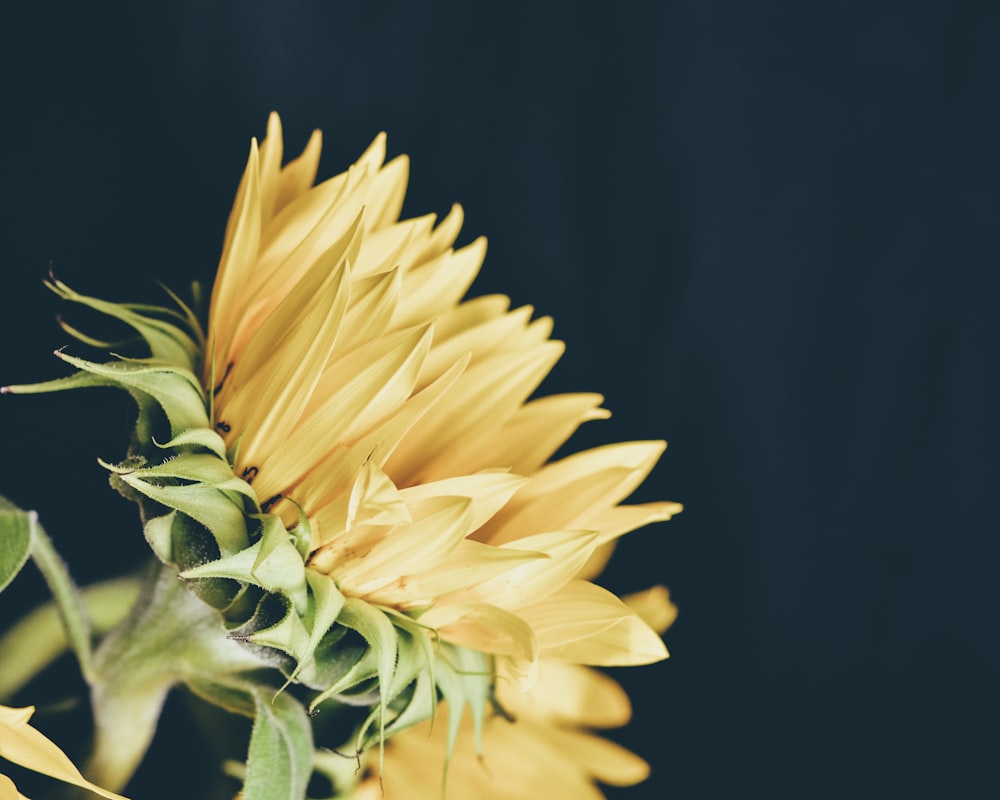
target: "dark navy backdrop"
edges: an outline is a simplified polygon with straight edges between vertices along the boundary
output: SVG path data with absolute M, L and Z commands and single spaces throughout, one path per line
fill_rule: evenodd
M 412 156 L 410 215 L 465 204 L 467 239 L 485 232 L 491 245 L 476 292 L 501 291 L 552 316 L 569 349 L 545 389 L 603 391 L 615 417 L 581 431 L 578 446 L 632 438 L 667 438 L 672 446 L 639 497 L 683 500 L 688 510 L 676 520 L 629 536 L 607 578 L 621 592 L 665 581 L 681 609 L 667 665 L 620 672 L 636 703 L 636 723 L 619 737 L 654 763 L 650 782 L 612 797 L 674 797 L 973 796 L 996 784 L 985 759 L 995 753 L 1000 655 L 996 639 L 998 538 L 990 495 L 997 478 L 997 257 L 1000 19 L 990 4 L 912 3 L 893 13 L 870 4 L 812 10 L 799 3 L 675 2 L 589 6 L 435 3 L 174 2 L 167 7 L 41 2 L 4 19 L 0 35 L 3 304 L 1 382 L 38 380 L 61 372 L 50 351 L 68 341 L 53 324 L 57 303 L 40 285 L 49 267 L 78 290 L 119 299 L 156 299 L 155 277 L 180 290 L 192 279 L 209 280 L 250 135 L 262 135 L 269 110 L 282 112 L 289 149 L 301 148 L 313 126 L 325 129 L 324 175 L 341 170 L 384 128 L 391 151 Z M 82 580 L 96 578 L 144 553 L 131 508 L 110 493 L 95 458 L 120 456 L 131 409 L 124 397 L 95 395 L 2 399 L 2 493 L 41 512 Z M 173 796 L 184 774 L 165 772 L 142 785 L 144 797 Z

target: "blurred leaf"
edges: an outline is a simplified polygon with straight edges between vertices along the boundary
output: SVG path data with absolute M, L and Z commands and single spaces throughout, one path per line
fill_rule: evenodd
M 4 589 L 22 569 L 30 554 L 35 523 L 33 512 L 24 512 L 0 495 L 0 592 Z
M 246 781 L 243 792 L 243 800 L 273 800 L 277 798 L 304 799 L 312 769 L 313 747 L 311 726 L 303 706 L 290 695 L 283 693 L 272 698 L 259 691 L 255 694 L 256 715 L 248 753 Z
M 186 680 L 188 687 L 205 700 L 230 712 L 255 717 L 248 751 L 245 782 L 242 794 L 243 800 L 303 799 L 312 772 L 313 752 L 312 728 L 305 710 L 294 697 L 285 693 L 276 694 L 272 686 L 256 682 L 250 674 L 223 677 L 190 675 Z

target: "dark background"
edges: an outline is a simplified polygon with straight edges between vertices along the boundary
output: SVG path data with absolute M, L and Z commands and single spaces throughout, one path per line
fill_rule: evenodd
M 996 482 L 998 182 L 1000 15 L 994 3 L 910 3 L 893 12 L 875 4 L 688 2 L 580 6 L 436 3 L 185 2 L 158 6 L 36 2 L 0 26 L 3 311 L 0 383 L 36 381 L 65 372 L 48 353 L 69 341 L 54 325 L 58 302 L 40 284 L 49 269 L 78 290 L 115 299 L 158 300 L 154 277 L 179 290 L 213 275 L 225 221 L 252 134 L 262 137 L 269 110 L 283 114 L 288 153 L 302 148 L 313 126 L 325 130 L 322 176 L 340 171 L 384 128 L 391 151 L 413 158 L 407 215 L 466 207 L 465 241 L 485 232 L 491 247 L 474 293 L 502 291 L 552 317 L 569 349 L 544 389 L 602 391 L 615 417 L 582 430 L 576 447 L 632 438 L 667 438 L 672 446 L 637 498 L 684 501 L 682 517 L 626 537 L 606 579 L 620 593 L 665 581 L 682 612 L 666 639 L 674 657 L 664 665 L 619 672 L 635 702 L 635 722 L 618 737 L 653 763 L 651 780 L 614 798 L 990 796 L 995 794 L 998 696 Z M 95 457 L 120 457 L 132 411 L 124 396 L 98 393 L 1 400 L 2 494 L 37 509 L 82 581 L 100 577 L 145 552 L 132 507 L 111 493 Z M 168 772 L 142 789 L 146 798 L 183 792 L 184 772 Z

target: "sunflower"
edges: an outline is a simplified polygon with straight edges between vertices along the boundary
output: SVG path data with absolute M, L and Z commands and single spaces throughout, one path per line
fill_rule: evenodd
M 354 693 L 377 702 L 358 745 L 377 721 L 379 739 L 431 715 L 440 692 L 449 702 L 448 738 L 453 743 L 466 703 L 480 725 L 502 682 L 530 689 L 542 658 L 591 665 L 639 665 L 667 657 L 658 634 L 614 594 L 591 582 L 620 535 L 680 512 L 678 503 L 621 504 L 647 476 L 666 446 L 660 440 L 615 444 L 549 460 L 583 422 L 607 417 L 600 395 L 587 393 L 531 398 L 564 349 L 550 337 L 552 323 L 496 294 L 462 301 L 486 254 L 484 238 L 456 248 L 463 211 L 400 220 L 410 165 L 404 156 L 385 163 L 385 136 L 380 134 L 349 170 L 314 186 L 322 139 L 314 132 L 302 154 L 284 166 L 281 122 L 272 113 L 263 143 L 253 142 L 228 224 L 204 333 L 193 311 L 111 304 L 77 294 L 55 279 L 50 285 L 65 298 L 114 316 L 140 332 L 151 356 L 99 364 L 59 353 L 82 372 L 67 379 L 8 391 L 43 391 L 87 385 L 122 385 L 137 399 L 140 411 L 129 459 L 109 467 L 119 488 L 143 504 L 147 538 L 160 559 L 178 565 L 194 591 L 223 611 L 233 637 L 278 654 L 287 678 L 320 690 L 313 704 Z

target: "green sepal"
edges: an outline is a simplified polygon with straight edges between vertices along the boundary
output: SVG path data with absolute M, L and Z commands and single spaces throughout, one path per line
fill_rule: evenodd
M 377 655 L 369 643 L 352 629 L 348 635 L 352 639 L 357 638 L 354 642 L 355 646 L 348 652 L 348 658 L 340 658 L 340 664 L 349 667 L 310 702 L 310 711 L 314 711 L 323 703 L 332 698 L 354 705 L 371 705 L 378 697 L 377 692 L 378 680 Z
M 269 617 L 263 615 L 252 618 L 251 623 L 261 626 L 246 636 L 239 636 L 234 632 L 233 637 L 257 646 L 279 651 L 294 659 L 295 654 L 308 638 L 307 634 L 301 620 L 295 612 L 290 602 L 283 595 L 267 594 L 262 602 L 269 601 L 268 606 L 277 607 L 276 597 L 285 604 L 283 614 L 278 621 L 269 624 L 261 623 Z
M 177 450 L 192 447 L 206 449 L 225 462 L 227 456 L 225 443 L 218 433 L 209 428 L 194 428 L 183 432 L 162 445 L 154 440 L 154 444 L 158 447 L 165 450 Z
M 309 638 L 302 649 L 295 654 L 299 664 L 288 679 L 290 682 L 301 677 L 303 681 L 308 681 L 309 676 L 315 679 L 316 665 L 315 653 L 320 644 L 334 626 L 343 608 L 345 599 L 331 577 L 306 569 L 305 576 L 310 592 L 310 601 L 308 611 L 304 619 L 305 626 L 309 631 Z
M 164 563 L 174 563 L 172 538 L 173 524 L 177 514 L 173 509 L 169 513 L 148 519 L 144 526 L 144 534 L 147 541 L 157 558 Z
M 227 494 L 234 502 L 238 502 L 245 507 L 256 508 L 257 504 L 256 494 L 247 482 L 236 477 L 227 461 L 214 454 L 182 452 L 156 465 L 150 466 L 143 462 L 137 462 L 131 459 L 119 464 L 100 463 L 111 471 L 165 487 L 180 485 L 194 485 L 213 488 Z
M 133 336 L 122 339 L 114 340 L 104 340 L 93 337 L 81 331 L 64 320 L 60 318 L 58 324 L 62 330 L 84 344 L 97 348 L 110 351 L 116 351 L 133 344 L 142 341 L 141 336 Z
M 299 615 L 305 615 L 309 606 L 305 567 L 289 533 L 285 530 L 278 518 L 271 515 L 254 515 L 254 519 L 263 524 L 261 538 L 251 545 L 219 558 L 184 569 L 181 576 L 186 579 L 217 578 L 227 578 L 255 585 L 270 592 L 283 594 L 291 601 Z
M 392 704 L 396 713 L 392 720 L 384 726 L 384 736 L 388 738 L 409 728 L 431 719 L 433 723 L 438 702 L 438 694 L 434 679 L 425 671 L 418 674 L 412 684 L 412 690 L 399 709 L 395 709 L 396 701 Z M 374 738 L 364 742 L 362 746 L 367 747 L 374 743 Z
M 198 522 L 210 531 L 223 555 L 240 553 L 250 543 L 243 501 L 252 490 L 226 468 L 225 463 L 214 457 L 202 454 L 182 454 L 176 458 L 155 466 L 129 470 L 126 466 L 103 465 L 117 474 L 122 481 L 143 495 L 168 508 L 182 512 Z M 168 482 L 181 480 L 192 482 L 172 485 Z
M 427 638 L 426 631 L 420 631 L 415 635 L 397 628 L 397 663 L 391 683 L 379 682 L 380 704 L 373 709 L 362 724 L 357 735 L 357 745 L 359 752 L 376 743 L 380 744 L 393 733 L 431 717 L 436 704 L 435 692 L 420 691 L 419 696 L 414 682 L 422 675 L 426 675 L 431 687 L 434 681 L 428 673 L 422 644 L 417 640 Z M 406 716 L 401 722 L 400 717 L 407 712 Z M 372 730 L 378 722 L 378 730 Z M 405 690 L 412 687 L 408 695 Z M 397 730 L 396 722 L 400 722 L 400 726 Z
M 482 732 L 487 708 L 493 693 L 493 670 L 484 653 L 453 645 L 443 644 L 437 665 L 436 678 L 437 686 L 448 705 L 448 730 L 445 772 L 453 753 L 464 709 L 467 704 L 472 714 L 476 751 L 482 755 Z
M 191 428 L 210 428 L 203 391 L 193 374 L 188 370 L 166 362 L 123 360 L 100 364 L 75 357 L 61 351 L 55 351 L 58 358 L 102 381 L 91 385 L 117 385 L 152 397 L 162 409 L 169 423 L 172 436 L 176 436 Z M 24 393 L 32 388 L 36 391 L 55 391 L 70 387 L 65 385 L 57 386 L 60 381 L 51 381 L 29 387 L 11 387 L 12 391 Z
M 153 314 L 171 316 L 193 328 L 200 335 L 200 330 L 189 309 L 171 294 L 187 313 L 182 315 L 170 309 L 151 305 L 114 303 L 78 294 L 62 282 L 53 278 L 45 284 L 63 299 L 83 305 L 116 319 L 133 328 L 146 341 L 153 357 L 184 365 L 194 373 L 197 369 L 200 347 L 188 334 L 175 324 L 149 315 Z
M 174 302 L 180 311 L 156 306 L 145 306 L 141 304 L 129 304 L 128 306 L 132 311 L 141 312 L 145 309 L 155 312 L 159 312 L 183 322 L 194 336 L 198 346 L 198 353 L 204 352 L 205 346 L 205 335 L 198 317 L 194 309 L 183 301 L 178 295 L 162 282 L 156 281 L 161 288 Z M 203 300 L 200 281 L 193 281 L 191 285 L 191 292 L 192 304 L 196 309 L 201 307 Z
M 252 570 L 260 551 L 261 542 L 259 540 L 252 545 L 229 555 L 209 561 L 184 569 L 181 573 L 181 577 L 187 580 L 207 578 L 228 578 L 240 581 L 253 581 Z
M 194 568 L 201 564 L 217 560 L 220 553 L 218 546 L 213 537 L 195 520 L 180 512 L 173 512 L 170 522 L 169 536 L 170 540 L 169 549 L 172 556 L 168 563 L 172 563 L 180 570 Z M 227 611 L 246 589 L 246 585 L 238 581 L 222 578 L 207 578 L 187 581 L 188 588 L 206 603 L 221 611 Z
M 357 632 L 366 642 L 369 648 L 365 655 L 346 676 L 318 696 L 311 705 L 313 709 L 321 700 L 350 688 L 357 687 L 364 679 L 365 673 L 373 668 L 379 687 L 377 709 L 372 712 L 377 716 L 379 727 L 378 740 L 380 744 L 380 771 L 384 754 L 385 726 L 389 694 L 396 671 L 399 648 L 399 633 L 382 610 L 358 598 L 346 597 L 338 622 Z M 368 728 L 367 722 L 363 730 Z M 359 750 L 361 740 L 359 734 Z
M 139 408 L 133 439 L 141 448 L 153 439 L 157 420 L 162 415 L 170 429 L 170 435 L 175 436 L 191 428 L 209 427 L 202 394 L 190 374 L 174 367 L 122 362 L 95 364 L 57 351 L 56 356 L 82 370 L 69 376 L 44 382 L 4 387 L 4 392 L 16 394 L 39 394 L 94 387 L 111 387 L 124 389 L 131 395 Z
M 35 512 L 25 512 L 0 495 L 0 592 L 10 584 L 26 563 L 31 553 L 35 523 Z
M 262 524 L 262 535 L 259 544 L 259 551 L 251 571 L 256 583 L 269 591 L 284 593 L 291 600 L 300 616 L 305 616 L 309 608 L 309 595 L 307 586 L 305 565 L 292 537 L 282 524 L 281 519 L 268 513 L 256 517 Z
M 297 680 L 310 688 L 322 691 L 340 681 L 368 652 L 368 645 L 357 633 L 342 626 L 335 625 L 321 639 L 316 649 L 312 660 L 304 663 L 304 668 L 297 676 Z M 311 710 L 315 710 L 319 704 L 314 702 L 311 706 Z
M 293 669 L 294 657 L 308 639 L 306 630 L 291 601 L 283 594 L 264 591 L 253 585 L 248 585 L 247 600 L 251 599 L 255 593 L 259 593 L 256 605 L 251 609 L 241 602 L 239 609 L 232 609 L 243 613 L 230 613 L 230 638 L 246 643 L 258 649 L 269 650 L 272 656 L 272 661 L 282 667 L 286 674 Z

